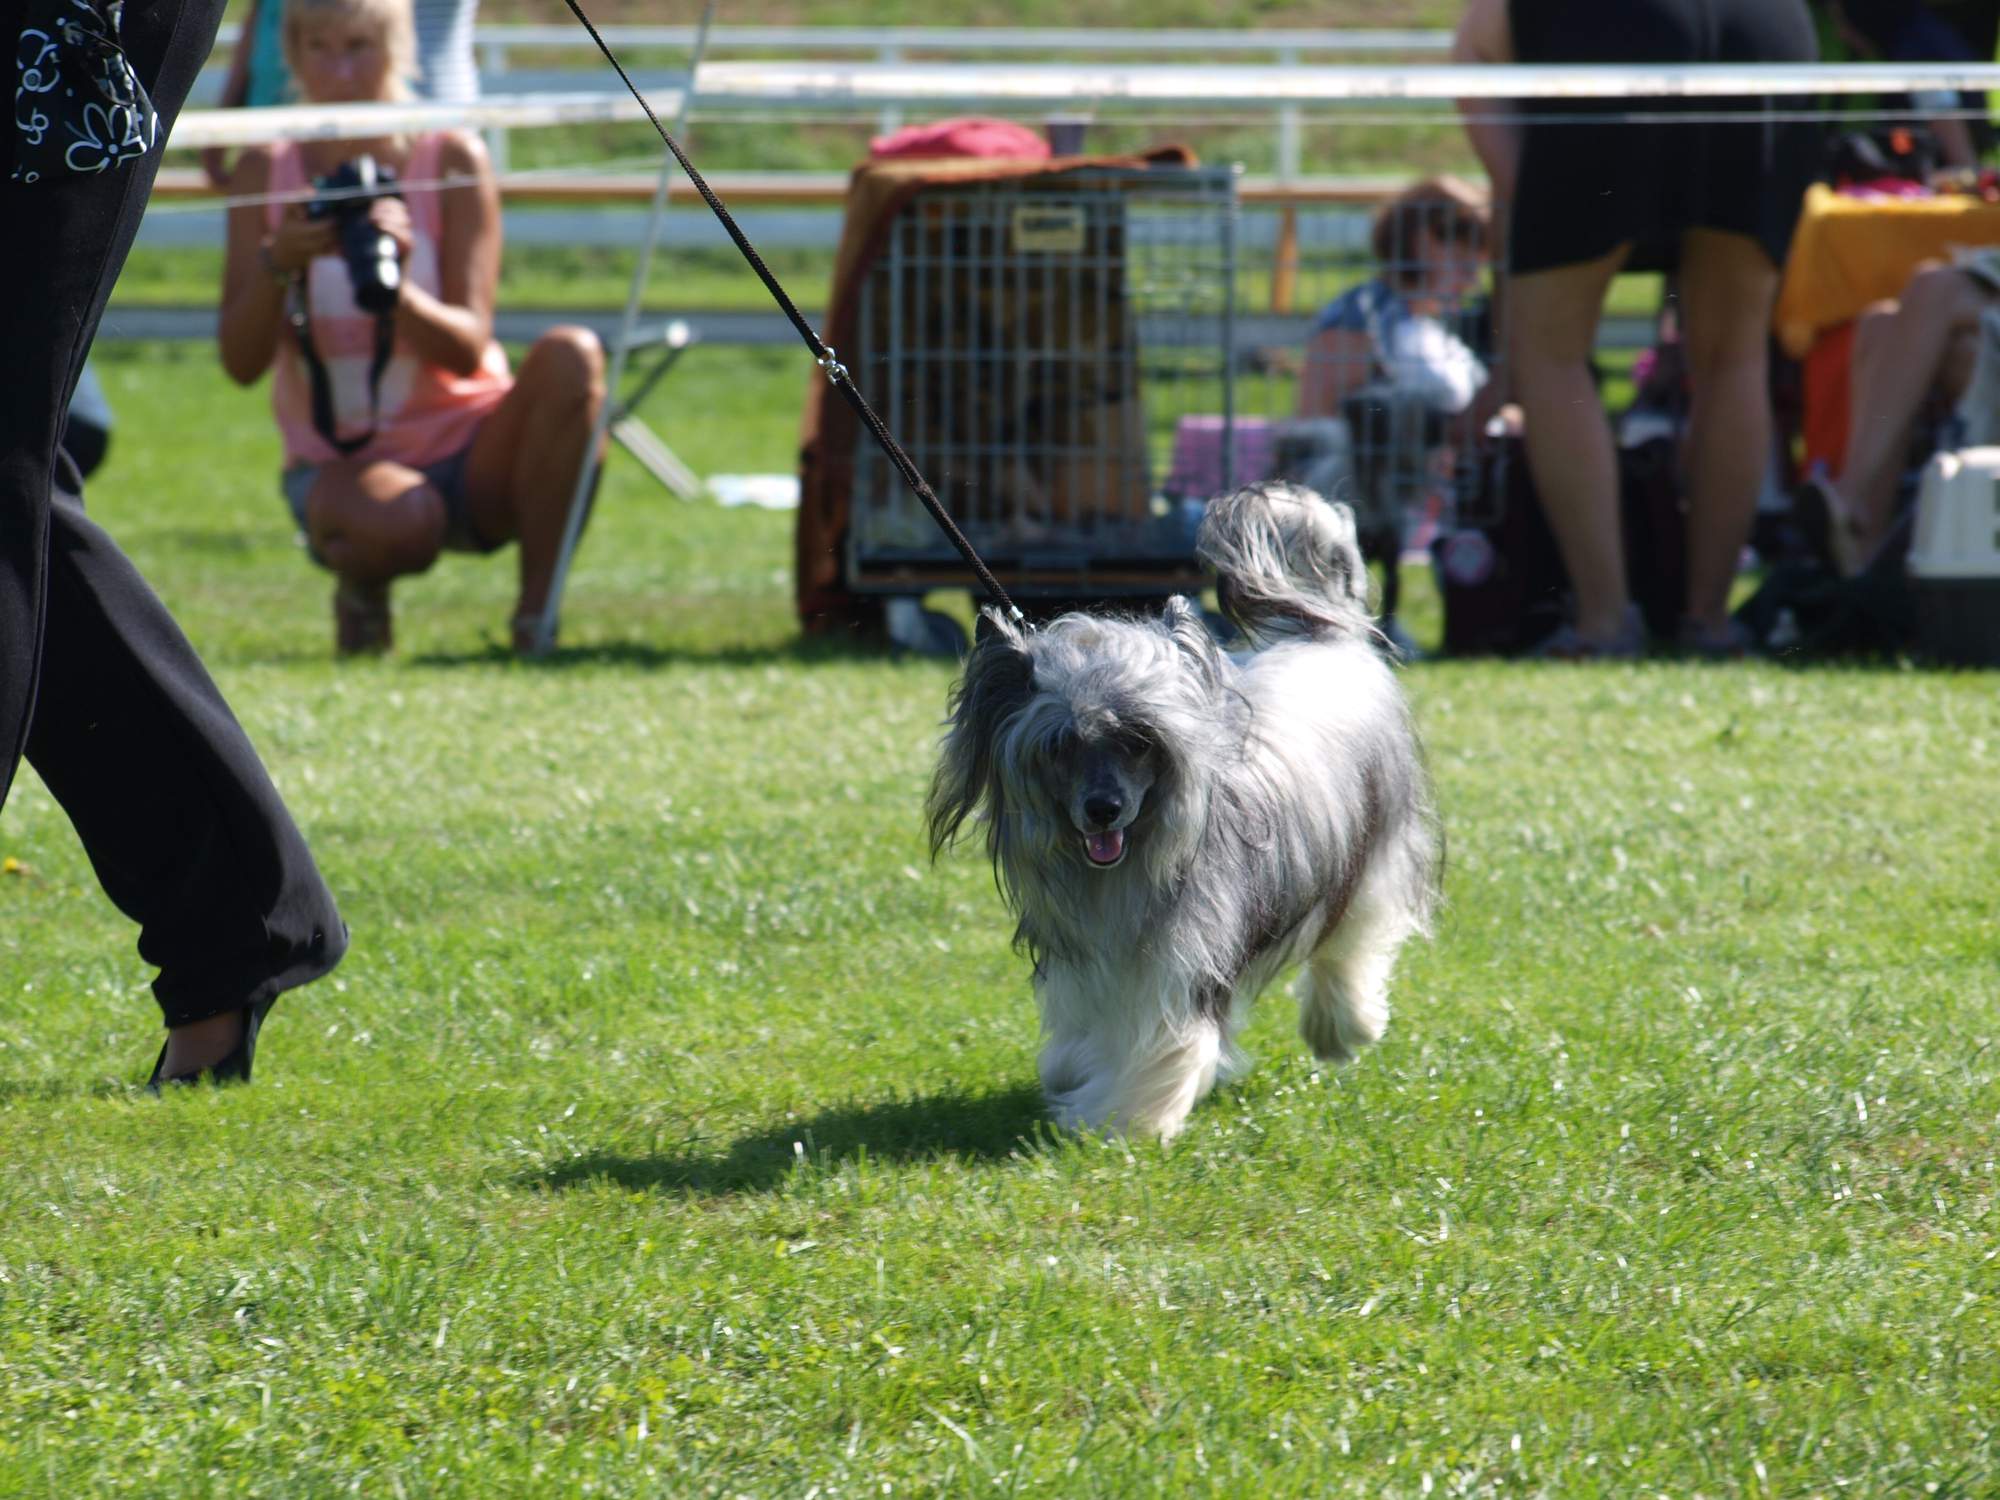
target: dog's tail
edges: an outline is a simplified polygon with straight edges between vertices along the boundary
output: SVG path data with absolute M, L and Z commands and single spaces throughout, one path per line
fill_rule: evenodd
M 1217 574 L 1218 601 L 1223 612 L 1252 643 L 1269 644 L 1282 639 L 1338 636 L 1366 638 L 1374 632 L 1367 608 L 1367 576 L 1352 512 L 1344 503 L 1327 501 L 1313 491 L 1292 484 L 1274 482 L 1248 486 L 1210 503 L 1197 535 L 1196 552 Z

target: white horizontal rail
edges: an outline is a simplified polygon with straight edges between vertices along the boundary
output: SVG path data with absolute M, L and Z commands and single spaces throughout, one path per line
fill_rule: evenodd
M 1947 89 L 1981 91 L 2000 86 L 2000 64 L 1616 66 L 1035 66 L 962 64 L 849 64 L 798 62 L 717 62 L 703 65 L 698 78 L 699 109 L 710 115 L 731 109 L 926 106 L 1018 108 L 1139 105 L 1163 109 L 1263 109 L 1353 102 L 1560 99 L 1724 99 L 1746 95 L 1876 94 Z M 172 134 L 175 147 L 247 144 L 278 139 L 347 138 L 399 131 L 632 121 L 644 117 L 630 97 L 600 90 L 567 94 L 494 95 L 472 104 L 293 105 L 256 110 L 187 110 Z M 679 106 L 679 90 L 663 89 L 648 98 L 656 112 L 668 116 Z
M 698 96 L 709 108 L 729 104 L 914 104 L 981 101 L 1042 105 L 1102 102 L 1230 108 L 1361 101 L 1725 98 L 1748 95 L 1873 94 L 1947 89 L 1982 90 L 2000 86 L 2000 64 L 1478 65 L 1307 65 L 1281 66 L 884 64 L 796 62 L 712 62 L 700 70 Z
M 886 47 L 904 51 L 1001 52 L 1258 53 L 1295 49 L 1302 52 L 1351 53 L 1440 53 L 1449 49 L 1451 32 L 1432 29 L 1353 29 L 1205 30 L 1195 29 L 993 28 L 717 26 L 709 32 L 709 50 L 816 50 L 877 52 Z M 587 33 L 577 25 L 495 25 L 476 28 L 475 44 L 481 48 L 596 51 Z M 689 50 L 695 38 L 694 26 L 613 25 L 597 28 L 612 48 Z M 233 47 L 241 30 L 234 23 L 220 28 L 218 44 Z
M 708 46 L 733 49 L 762 48 L 876 51 L 886 46 L 906 51 L 977 52 L 1063 51 L 1154 53 L 1190 52 L 1200 54 L 1273 52 L 1288 48 L 1319 52 L 1443 52 L 1449 49 L 1452 34 L 1442 30 L 1373 30 L 1311 29 L 1255 30 L 1036 28 L 877 28 L 743 26 L 713 28 Z M 522 27 L 481 29 L 480 39 L 510 46 L 595 48 L 580 27 Z M 612 26 L 598 28 L 612 46 L 686 48 L 692 45 L 693 27 Z
M 277 106 L 254 109 L 185 110 L 174 125 L 168 145 L 175 149 L 243 146 L 281 140 L 370 139 L 400 133 L 418 133 L 457 128 L 518 128 L 564 124 L 643 122 L 645 113 L 629 94 L 621 93 L 494 95 L 469 104 L 422 103 L 416 102 Z M 679 109 L 679 90 L 649 95 L 649 101 L 661 116 L 671 116 Z

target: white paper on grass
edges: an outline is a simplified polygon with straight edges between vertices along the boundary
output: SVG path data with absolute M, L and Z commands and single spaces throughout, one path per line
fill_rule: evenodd
M 799 501 L 799 482 L 795 474 L 754 474 L 744 475 L 718 474 L 709 476 L 705 482 L 718 503 L 726 507 L 753 506 L 775 510 L 797 509 Z

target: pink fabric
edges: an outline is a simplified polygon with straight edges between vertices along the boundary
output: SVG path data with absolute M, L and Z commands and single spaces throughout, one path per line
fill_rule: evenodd
M 1181 415 L 1176 424 L 1168 488 L 1182 495 L 1208 499 L 1269 477 L 1275 465 L 1275 425 L 1266 418 L 1239 417 L 1229 424 L 1219 415 Z M 1232 474 L 1223 474 L 1223 434 L 1225 425 L 1233 426 Z
M 1915 199 L 1933 196 L 1933 191 L 1924 183 L 1900 177 L 1883 177 L 1866 181 L 1844 184 L 1839 189 L 1840 195 L 1866 201 L 1889 199 Z
M 1008 120 L 978 117 L 955 119 L 906 127 L 871 141 L 871 158 L 980 157 L 1019 160 L 1047 160 L 1052 150 L 1044 137 L 1033 129 Z
M 446 458 L 468 446 L 480 421 L 499 403 L 513 383 L 503 349 L 490 339 L 478 370 L 466 377 L 420 361 L 398 344 L 381 378 L 375 438 L 355 458 L 392 460 L 415 468 Z M 366 431 L 369 420 L 368 373 L 374 350 L 374 318 L 356 306 L 346 265 L 337 254 L 314 259 L 307 276 L 309 318 L 315 347 L 327 368 L 333 391 L 337 432 L 344 438 Z M 341 456 L 313 426 L 309 382 L 301 353 L 288 328 L 281 341 L 272 384 L 273 409 L 283 440 L 286 467 L 326 463 Z M 408 281 L 435 295 L 443 295 L 438 256 L 442 237 L 442 201 L 437 189 L 406 192 L 415 243 L 403 271 Z M 309 186 L 297 145 L 287 142 L 274 145 L 269 188 L 274 195 L 301 191 Z M 402 178 L 413 183 L 437 181 L 444 136 L 432 134 L 415 138 Z M 285 204 L 267 204 L 267 222 L 275 229 Z

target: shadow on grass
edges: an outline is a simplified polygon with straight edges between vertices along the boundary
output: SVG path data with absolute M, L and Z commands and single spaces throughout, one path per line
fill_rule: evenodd
M 193 556 L 243 558 L 266 555 L 273 559 L 285 555 L 290 549 L 274 545 L 268 535 L 207 528 L 161 526 L 146 528 L 127 527 L 121 533 L 121 542 L 130 537 L 145 548 L 185 553 Z
M 29 1104 L 52 1104 L 83 1099 L 137 1098 L 143 1074 L 136 1074 L 130 1081 L 100 1076 L 48 1077 L 37 1079 L 0 1079 L 0 1108 Z
M 763 644 L 720 642 L 710 645 L 640 641 L 603 641 L 571 646 L 560 645 L 546 657 L 517 659 L 525 670 L 544 671 L 589 667 L 653 670 L 682 665 L 735 667 L 780 664 L 812 665 L 843 661 L 888 660 L 900 653 L 877 643 L 815 637 L 794 637 Z M 511 648 L 497 641 L 490 641 L 473 651 L 412 653 L 406 660 L 408 665 L 429 668 L 490 667 L 518 661 Z
M 557 1191 L 607 1182 L 629 1190 L 683 1190 L 715 1195 L 767 1192 L 779 1186 L 805 1163 L 823 1170 L 849 1161 L 908 1162 L 947 1158 L 972 1162 L 1001 1160 L 1044 1137 L 1048 1126 L 1039 1089 L 1024 1086 L 998 1093 L 953 1094 L 839 1107 L 747 1134 L 722 1151 L 636 1156 L 599 1152 L 587 1153 L 524 1179 L 527 1184 Z

